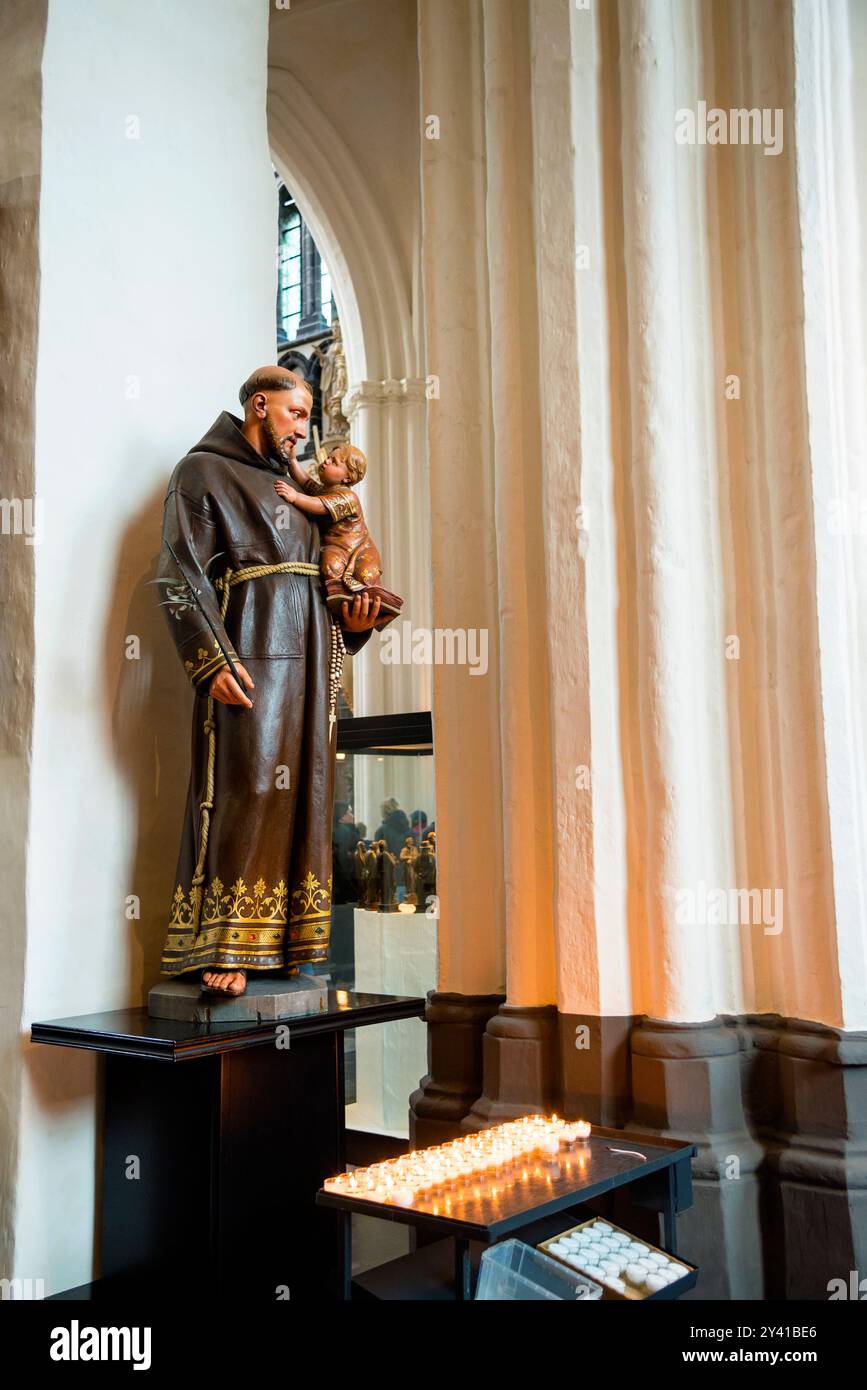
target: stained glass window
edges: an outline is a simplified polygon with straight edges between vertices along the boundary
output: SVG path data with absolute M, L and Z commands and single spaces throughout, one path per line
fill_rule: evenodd
M 278 239 L 278 316 L 286 337 L 290 340 L 295 338 L 302 312 L 301 287 L 301 215 L 285 189 L 281 187 Z
M 336 314 L 330 272 L 315 247 L 292 195 L 282 182 L 278 182 L 278 291 L 277 314 L 279 337 L 292 343 L 299 335 L 299 325 L 306 319 L 304 327 L 316 330 L 330 326 Z M 320 303 L 316 303 L 316 277 L 305 295 L 305 283 L 310 286 L 309 270 L 306 282 L 303 272 L 303 255 L 311 256 L 311 249 L 315 257 Z M 302 253 L 302 245 L 306 240 L 307 252 Z

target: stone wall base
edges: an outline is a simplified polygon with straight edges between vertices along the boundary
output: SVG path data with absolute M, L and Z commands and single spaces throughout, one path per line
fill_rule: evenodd
M 553 1007 L 517 1008 L 498 998 L 432 994 L 429 1003 L 429 1073 L 410 1099 L 411 1143 L 421 1147 L 532 1111 L 555 1111 L 608 1127 L 693 1141 L 699 1150 L 693 1164 L 693 1205 L 678 1217 L 679 1250 L 702 1271 L 690 1299 L 828 1299 L 830 1281 L 867 1277 L 867 1036 L 776 1015 L 728 1016 L 698 1023 L 560 1014 Z M 660 1219 L 648 1211 L 636 1218 L 648 1238 L 662 1239 Z M 624 1209 L 624 1198 L 616 1194 L 605 1206 L 615 1221 Z

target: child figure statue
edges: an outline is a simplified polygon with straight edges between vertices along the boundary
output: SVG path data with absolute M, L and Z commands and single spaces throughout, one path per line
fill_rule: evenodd
M 380 600 L 380 615 L 375 625 L 382 628 L 399 614 L 403 600 L 380 586 L 382 560 L 367 528 L 359 499 L 352 488 L 365 477 L 367 463 L 364 452 L 350 444 L 338 444 L 326 455 L 320 452 L 319 482 L 307 474 L 298 461 L 291 459 L 287 464 L 297 488 L 282 480 L 274 483 L 278 496 L 318 519 L 323 527 L 320 566 L 328 608 L 337 616 L 343 604 L 365 593 Z

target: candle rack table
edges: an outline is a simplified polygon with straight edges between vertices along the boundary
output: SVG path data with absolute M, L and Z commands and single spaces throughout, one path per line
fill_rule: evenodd
M 355 1291 L 374 1298 L 446 1297 L 441 1276 L 446 1241 L 453 1246 L 453 1297 L 460 1302 L 473 1298 L 473 1252 L 513 1236 L 534 1244 L 595 1214 L 585 1208 L 587 1203 L 630 1184 L 634 1204 L 662 1214 L 664 1251 L 676 1256 L 676 1215 L 692 1205 L 691 1159 L 697 1152 L 695 1145 L 673 1139 L 594 1127 L 587 1143 L 554 1156 L 531 1159 L 526 1165 L 526 1176 L 505 1187 L 494 1180 L 467 1181 L 449 1195 L 420 1195 L 411 1205 L 386 1204 L 323 1188 L 317 1195 L 317 1204 L 338 1210 L 343 1228 L 343 1299 L 352 1299 L 354 1290 L 351 1268 L 351 1220 L 354 1213 L 405 1224 L 440 1239 L 436 1248 L 427 1245 L 355 1281 Z M 697 1272 L 693 1266 L 688 1277 L 653 1298 L 677 1297 L 696 1282 Z
M 122 1296 L 133 1282 L 146 1290 L 165 1286 L 186 1300 L 193 1286 L 213 1286 L 237 1298 L 275 1299 L 277 1289 L 286 1289 L 292 1301 L 340 1297 L 343 1271 L 342 1226 L 333 1213 L 317 1209 L 314 1198 L 326 1177 L 345 1167 L 344 1035 L 347 1029 L 425 1015 L 425 999 L 331 990 L 324 1012 L 277 1021 L 198 1024 L 151 1018 L 143 1007 L 32 1024 L 33 1042 L 88 1050 L 102 1054 L 104 1110 L 101 1188 L 101 1280 L 57 1297 L 100 1298 Z

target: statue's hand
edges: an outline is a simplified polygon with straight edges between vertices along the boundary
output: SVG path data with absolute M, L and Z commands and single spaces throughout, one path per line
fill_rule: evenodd
M 374 627 L 381 605 L 381 600 L 378 595 L 371 604 L 369 594 L 365 593 L 356 596 L 352 603 L 348 601 L 342 605 L 342 626 L 345 631 L 352 632 L 362 632 Z
M 228 705 L 241 705 L 252 709 L 252 702 L 244 693 L 232 676 L 228 666 L 224 666 L 215 675 L 209 687 L 209 695 L 221 703 Z M 255 689 L 252 678 L 240 662 L 236 660 L 234 664 L 235 668 L 248 690 Z

